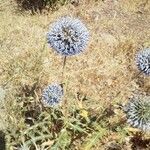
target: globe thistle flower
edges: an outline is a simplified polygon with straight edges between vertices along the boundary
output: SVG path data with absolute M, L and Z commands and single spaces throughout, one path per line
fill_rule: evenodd
M 55 106 L 60 103 L 61 100 L 63 96 L 63 88 L 58 84 L 50 84 L 49 86 L 44 89 L 42 96 L 42 101 L 44 104 L 45 105 L 51 107 Z
M 78 54 L 84 51 L 85 48 L 87 44 L 89 36 L 89 33 L 87 29 L 83 23 L 80 20 L 71 18 L 72 17 L 63 17 L 61 18 L 53 24 L 52 29 L 48 32 L 47 37 L 48 42 L 53 49 L 58 53 L 64 56 L 70 56 Z
M 144 49 L 144 50 L 139 52 L 137 56 L 136 63 L 137 61 L 137 65 L 140 71 L 142 71 L 144 74 L 149 76 L 150 74 L 150 48 L 148 48 Z
M 133 98 L 125 105 L 123 109 L 126 114 L 127 120 L 128 123 L 132 126 L 140 129 L 144 131 L 150 131 L 150 96 L 146 96 L 142 97 L 138 96 Z

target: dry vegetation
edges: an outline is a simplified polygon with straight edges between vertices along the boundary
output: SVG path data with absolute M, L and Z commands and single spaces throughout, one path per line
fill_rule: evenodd
M 126 150 L 137 149 L 144 150 L 148 149 L 148 144 L 150 144 L 149 135 L 144 134 L 137 130 L 131 129 L 125 122 L 124 114 L 118 108 L 117 104 L 124 104 L 133 93 L 139 92 L 150 93 L 150 78 L 143 75 L 134 78 L 138 73 L 135 63 L 135 54 L 141 48 L 150 46 L 150 0 L 107 0 L 94 2 L 93 0 L 81 0 L 78 5 L 69 4 L 61 7 L 56 11 L 52 12 L 47 12 L 43 10 L 43 14 L 38 14 L 32 15 L 27 12 L 18 12 L 14 9 L 15 5 L 10 3 L 10 1 L 4 2 L 0 1 L 0 80 L 1 92 L 3 87 L 5 91 L 5 99 L 0 96 L 1 100 L 0 111 L 0 128 L 5 134 L 7 150 L 17 150 L 22 146 L 26 150 L 31 149 L 44 150 L 48 149 L 57 150 L 62 149 L 71 150 L 101 150 L 105 149 L 112 150 Z M 41 103 L 41 93 L 44 87 L 53 82 L 62 82 L 62 57 L 58 55 L 50 48 L 46 42 L 46 33 L 49 29 L 49 25 L 60 17 L 67 15 L 79 18 L 85 23 L 90 32 L 90 41 L 87 49 L 84 53 L 77 56 L 68 57 L 63 81 L 65 84 L 65 99 L 60 109 L 55 110 L 44 108 Z

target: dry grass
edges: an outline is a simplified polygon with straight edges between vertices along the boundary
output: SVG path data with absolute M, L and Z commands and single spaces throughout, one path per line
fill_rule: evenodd
M 1 48 L 0 53 L 0 84 L 6 91 L 6 102 L 1 110 L 1 116 L 3 120 L 0 124 L 1 128 L 15 132 L 6 136 L 9 142 L 8 149 L 15 149 L 17 143 L 19 138 L 14 136 L 22 136 L 16 132 L 23 132 L 29 127 L 25 123 L 25 119 L 23 114 L 27 111 L 38 108 L 41 113 L 47 112 L 47 110 L 43 109 L 40 101 L 42 89 L 51 82 L 62 82 L 62 58 L 53 51 L 45 42 L 45 36 L 50 24 L 62 16 L 67 15 L 80 18 L 86 25 L 90 32 L 90 42 L 86 51 L 80 55 L 67 58 L 64 82 L 66 86 L 66 93 L 65 98 L 67 102 L 62 107 L 65 115 L 65 119 L 69 117 L 72 110 L 80 108 L 76 96 L 79 92 L 82 98 L 86 96 L 87 100 L 83 102 L 82 107 L 87 110 L 93 115 L 99 115 L 107 108 L 113 107 L 117 103 L 125 103 L 134 91 L 150 93 L 150 79 L 141 75 L 133 80 L 138 71 L 135 65 L 135 54 L 140 48 L 150 46 L 150 2 L 147 0 L 143 1 L 139 0 L 129 1 L 131 0 L 119 0 L 114 1 L 110 0 L 93 2 L 92 0 L 82 0 L 77 7 L 71 5 L 63 6 L 57 11 L 51 13 L 31 15 L 25 13 L 21 14 L 14 12 L 11 6 L 2 3 L 0 9 L 0 44 Z M 128 140 L 132 135 L 128 135 L 130 131 L 125 131 L 126 126 L 119 125 L 118 131 L 108 130 L 96 124 L 94 132 L 90 132 L 87 136 L 80 136 L 71 144 L 76 146 L 71 149 L 82 149 L 87 150 L 97 143 L 97 149 L 105 149 L 110 142 L 118 142 L 122 137 L 123 144 L 119 145 L 121 149 L 132 149 L 132 144 Z M 123 118 L 123 114 L 118 110 L 112 111 L 116 114 L 108 119 L 109 124 L 115 124 L 120 122 L 119 118 Z M 70 141 L 70 135 L 62 129 L 55 141 L 55 137 L 43 142 L 49 142 L 49 145 L 62 140 L 61 133 Z M 102 135 L 106 135 L 104 139 L 100 140 Z M 88 141 L 95 141 L 90 145 Z M 21 142 L 26 139 L 20 139 Z M 38 147 L 36 149 L 43 149 Z

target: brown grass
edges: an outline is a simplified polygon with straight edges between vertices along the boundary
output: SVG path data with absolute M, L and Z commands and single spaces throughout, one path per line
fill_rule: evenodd
M 138 72 L 135 63 L 135 54 L 141 48 L 150 46 L 150 2 L 147 0 L 142 1 L 140 0 L 121 0 L 115 1 L 109 0 L 93 2 L 92 0 L 82 0 L 77 7 L 71 5 L 63 6 L 57 11 L 39 15 L 39 14 L 32 16 L 26 13 L 22 14 L 18 14 L 11 10 L 11 6 L 2 5 L 0 13 L 0 44 L 1 48 L 0 53 L 0 84 L 5 86 L 6 91 L 10 93 L 7 94 L 8 100 L 7 107 L 6 116 L 11 120 L 6 120 L 6 123 L 17 124 L 23 128 L 23 120 L 19 119 L 21 115 L 18 111 L 14 111 L 18 105 L 16 101 L 10 98 L 15 93 L 20 92 L 21 88 L 27 85 L 31 88 L 36 82 L 39 89 L 37 93 L 37 101 L 39 101 L 41 90 L 47 85 L 52 82 L 61 82 L 62 62 L 62 58 L 53 51 L 45 42 L 46 34 L 50 24 L 62 16 L 68 15 L 80 18 L 87 26 L 90 32 L 90 41 L 88 47 L 84 53 L 78 56 L 68 57 L 66 65 L 64 81 L 67 85 L 66 97 L 68 102 L 68 108 L 75 103 L 74 100 L 77 92 L 87 96 L 88 100 L 84 102 L 83 107 L 87 109 L 89 108 L 97 111 L 101 110 L 101 107 L 107 106 L 115 102 L 125 103 L 134 91 L 146 92 L 148 95 L 150 91 L 150 78 L 141 75 L 132 81 L 132 79 Z

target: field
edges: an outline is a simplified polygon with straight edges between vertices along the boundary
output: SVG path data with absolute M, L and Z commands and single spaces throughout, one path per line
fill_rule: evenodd
M 148 0 L 89 0 L 82 0 L 78 3 L 66 4 L 60 7 L 56 10 L 43 10 L 42 13 L 37 12 L 33 14 L 29 11 L 19 11 L 15 2 L 8 0 L 6 1 L 0 0 L 0 96 L 0 150 L 3 150 L 2 145 L 6 144 L 6 150 L 102 150 L 149 150 L 150 144 L 150 133 L 144 133 L 138 129 L 134 128 L 127 124 L 125 115 L 121 108 L 124 105 L 128 102 L 129 98 L 139 93 L 150 95 L 150 77 L 140 74 L 135 62 L 135 56 L 138 51 L 146 47 L 150 47 L 150 1 Z M 46 42 L 46 35 L 52 23 L 63 16 L 69 16 L 80 19 L 84 23 L 88 29 L 90 34 L 88 46 L 84 52 L 78 55 L 67 57 L 64 71 L 62 78 L 63 62 L 63 57 L 55 52 Z M 52 83 L 63 83 L 65 94 L 61 106 L 55 109 L 44 107 L 41 101 L 41 97 L 43 89 Z

